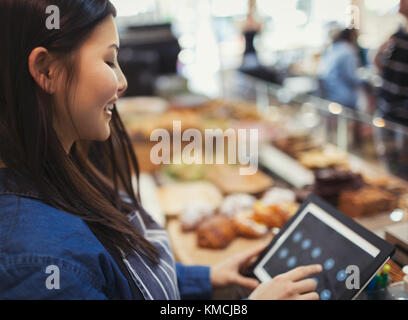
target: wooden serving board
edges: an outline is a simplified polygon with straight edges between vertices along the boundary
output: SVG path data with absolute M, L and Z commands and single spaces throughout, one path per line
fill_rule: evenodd
M 171 219 L 166 226 L 171 240 L 174 253 L 177 261 L 187 265 L 198 264 L 211 266 L 233 255 L 250 249 L 263 243 L 267 243 L 272 240 L 273 236 L 274 235 L 270 234 L 263 238 L 259 239 L 247 239 L 239 237 L 235 238 L 225 249 L 207 249 L 198 247 L 197 242 L 197 236 L 196 232 L 190 232 L 186 233 L 181 230 L 180 222 L 176 219 Z
M 206 170 L 206 179 L 210 181 L 220 189 L 225 194 L 242 193 L 255 194 L 266 191 L 266 190 L 274 185 L 274 180 L 269 176 L 258 169 L 255 174 L 247 175 L 241 174 L 240 170 L 246 167 L 235 165 L 213 165 Z

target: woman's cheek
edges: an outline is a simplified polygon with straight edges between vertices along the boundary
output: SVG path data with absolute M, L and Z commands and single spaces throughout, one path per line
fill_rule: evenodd
M 117 82 L 115 72 L 107 65 L 98 65 L 97 69 L 95 64 L 93 69 L 90 64 L 87 73 L 86 71 L 82 74 L 88 75 L 81 79 L 77 93 L 77 103 L 72 106 L 73 108 L 75 122 L 81 139 L 90 140 L 97 140 L 105 138 L 108 123 L 104 112 L 104 108 L 112 98 L 116 95 L 117 87 Z
M 105 88 L 106 92 L 108 96 L 108 102 L 117 95 L 118 87 L 118 80 L 115 69 L 113 69 L 109 66 L 107 64 L 105 70 L 106 76 L 104 77 L 105 83 L 106 81 Z
M 117 78 L 113 69 L 104 63 L 104 66 L 99 69 L 90 80 L 89 86 L 93 86 L 95 89 L 95 94 L 90 96 L 95 96 L 95 102 L 98 101 L 98 106 L 103 107 L 116 95 L 118 88 L 118 83 Z

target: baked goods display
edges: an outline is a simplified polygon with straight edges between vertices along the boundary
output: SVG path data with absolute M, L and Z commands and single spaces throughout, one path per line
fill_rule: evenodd
M 227 250 L 234 241 L 259 241 L 272 235 L 276 228 L 281 228 L 297 211 L 301 203 L 312 193 L 322 198 L 350 217 L 357 218 L 389 213 L 396 208 L 408 210 L 408 184 L 384 175 L 367 175 L 351 166 L 351 155 L 334 146 L 322 142 L 304 128 L 288 125 L 290 121 L 290 107 L 275 106 L 268 109 L 269 114 L 260 114 L 255 104 L 239 100 L 219 99 L 212 100 L 201 97 L 188 95 L 166 100 L 156 97 L 123 100 L 118 109 L 131 138 L 142 171 L 150 171 L 158 185 L 158 197 L 160 205 L 166 215 L 167 221 L 177 221 L 178 236 L 194 241 L 197 250 L 218 251 Z M 259 156 L 261 167 L 252 175 L 243 175 L 239 171 L 248 167 L 242 165 L 206 164 L 204 160 L 191 164 L 182 163 L 172 164 L 151 165 L 150 150 L 158 142 L 150 141 L 151 133 L 156 129 L 165 129 L 172 138 L 175 121 L 181 121 L 181 134 L 188 129 L 196 129 L 203 134 L 206 129 L 232 129 L 236 131 L 242 129 L 257 129 L 259 134 Z M 276 163 L 273 167 L 262 166 L 262 149 L 265 145 L 271 147 L 284 156 L 278 157 L 276 153 L 269 153 Z M 288 160 L 296 164 L 300 169 L 294 170 Z M 189 142 L 182 141 L 182 148 Z M 302 181 L 297 184 L 292 181 Z
M 298 209 L 298 205 L 294 200 L 295 195 L 291 190 L 282 188 L 273 188 L 266 191 L 263 195 L 258 198 L 252 195 L 242 193 L 227 195 L 216 209 L 213 205 L 202 202 L 189 203 L 185 208 L 179 218 L 181 230 L 186 233 L 196 232 L 197 236 L 197 243 L 198 247 L 215 249 L 221 249 L 227 247 L 230 242 L 237 238 L 241 237 L 249 239 L 258 239 L 267 236 L 272 228 L 281 228 Z M 234 231 L 234 233 L 224 225 L 228 223 Z M 219 241 L 216 237 L 220 237 Z
M 361 189 L 356 191 L 343 191 L 339 198 L 339 202 L 338 207 L 340 211 L 352 217 L 368 216 L 383 212 L 391 212 L 396 208 L 397 204 L 397 198 L 389 192 L 373 187 L 365 187 Z
M 196 182 L 172 183 L 158 187 L 158 197 L 161 205 L 166 215 L 169 216 L 176 217 L 180 215 L 189 203 L 205 202 L 215 207 L 219 207 L 223 199 L 223 196 L 216 186 L 207 181 L 196 181 Z
M 330 168 L 315 170 L 315 183 L 312 192 L 333 205 L 337 207 L 338 198 L 343 191 L 350 190 L 357 190 L 363 187 L 365 183 L 361 174 L 356 173 L 346 170 Z
M 304 134 L 288 134 L 285 138 L 274 140 L 273 144 L 278 148 L 294 158 L 305 167 L 311 169 L 318 169 L 339 166 L 348 167 L 348 155 L 347 153 L 332 145 L 327 144 L 323 144 L 314 139 L 310 135 Z
M 188 203 L 184 208 L 179 218 L 183 232 L 193 231 L 196 230 L 200 223 L 204 221 L 208 217 L 212 216 L 215 212 L 215 208 L 212 204 L 202 201 L 192 203 Z
M 408 192 L 407 188 L 408 184 L 397 179 L 390 179 L 390 177 L 385 175 L 381 176 L 374 170 L 374 174 L 368 175 L 363 173 L 358 170 L 350 170 L 351 164 L 349 154 L 332 145 L 326 144 L 318 144 L 311 136 L 304 134 L 288 134 L 285 138 L 274 141 L 274 145 L 281 150 L 294 159 L 305 168 L 311 170 L 314 176 L 314 181 L 310 184 L 294 190 L 296 200 L 301 203 L 311 194 L 315 194 L 333 205 L 345 214 L 351 217 L 356 217 L 373 216 L 379 214 L 389 214 L 396 208 L 403 208 L 401 200 Z M 360 164 L 360 169 L 365 169 L 361 166 L 365 164 Z
M 225 197 L 219 209 L 219 213 L 232 218 L 237 214 L 248 209 L 252 209 L 256 201 L 255 197 L 248 194 L 239 193 L 233 194 Z

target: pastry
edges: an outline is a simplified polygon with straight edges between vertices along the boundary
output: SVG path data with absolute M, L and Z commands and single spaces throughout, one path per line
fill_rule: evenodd
M 348 157 L 347 153 L 336 148 L 327 146 L 322 150 L 314 150 L 306 152 L 303 152 L 298 155 L 298 159 L 301 164 L 307 168 L 312 169 L 326 168 L 336 166 L 340 166 L 347 165 L 348 161 Z
M 339 201 L 338 209 L 345 214 L 351 217 L 357 217 L 369 215 L 373 215 L 379 213 L 386 212 L 390 212 L 396 208 L 397 204 L 397 198 L 389 192 L 373 187 L 365 187 L 361 189 L 356 191 L 344 191 L 340 194 Z
M 219 190 L 211 183 L 203 181 L 198 181 L 196 182 L 170 183 L 167 185 L 161 186 L 158 190 L 159 201 L 166 215 L 171 216 L 177 216 L 182 213 L 182 212 L 187 205 L 192 202 L 207 202 L 217 208 L 222 202 L 223 197 Z
M 244 210 L 248 209 L 252 209 L 252 208 L 256 201 L 255 197 L 251 195 L 239 193 L 235 194 L 233 194 L 226 197 L 223 201 L 219 209 L 219 213 L 229 217 L 231 218 L 238 213 Z
M 206 218 L 214 214 L 216 208 L 212 205 L 206 202 L 197 202 L 193 203 L 190 203 L 186 205 L 179 218 L 181 225 L 183 231 L 186 232 L 195 230 L 202 221 Z
M 282 202 L 295 202 L 296 198 L 296 196 L 294 192 L 288 189 L 285 189 L 276 187 L 269 190 L 265 193 L 261 199 L 262 204 L 265 206 L 269 206 L 281 203 Z
M 265 224 L 269 228 L 276 228 L 274 227 L 281 228 L 290 218 L 289 213 L 281 209 L 279 205 L 264 206 L 261 201 L 257 201 L 254 207 L 254 211 L 253 216 L 255 221 Z
M 299 207 L 300 207 L 298 203 L 294 202 L 281 202 L 280 204 L 279 202 L 279 207 L 291 217 L 292 216 L 298 211 Z
M 325 169 L 320 169 L 315 171 L 315 183 L 313 189 L 313 193 L 317 195 L 337 207 L 338 197 L 342 191 L 351 190 L 358 190 L 364 186 L 364 182 L 362 176 L 359 174 L 354 173 L 350 171 L 334 169 L 335 168 L 329 168 Z
M 408 193 L 408 189 L 407 184 L 399 181 L 389 181 L 389 183 L 383 188 L 387 191 L 397 196 L 400 196 Z
M 314 150 L 318 148 L 317 143 L 311 140 L 310 136 L 302 134 L 300 135 L 294 135 L 280 139 L 279 139 L 274 142 L 275 146 L 296 159 L 299 153 Z
M 367 175 L 363 178 L 367 181 L 367 183 L 373 186 L 378 187 L 387 191 L 395 195 L 396 196 L 401 196 L 408 193 L 408 183 L 405 181 L 400 180 L 395 178 L 396 177 L 391 177 L 387 175 L 384 175 L 376 177 L 371 175 Z
M 207 219 L 198 227 L 197 234 L 198 247 L 217 249 L 221 249 L 227 247 L 230 243 L 236 236 L 236 232 L 233 224 L 230 218 L 220 215 L 216 215 Z
M 234 224 L 237 234 L 243 237 L 252 238 L 258 238 L 262 237 L 266 235 L 268 231 L 268 227 L 264 224 L 258 222 L 254 219 L 252 210 L 245 210 L 234 216 L 233 220 Z

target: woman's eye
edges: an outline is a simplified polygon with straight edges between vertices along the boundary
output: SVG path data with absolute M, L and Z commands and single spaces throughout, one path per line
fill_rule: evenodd
M 107 61 L 106 60 L 106 64 L 112 68 L 116 67 L 115 66 L 115 64 L 111 62 Z

